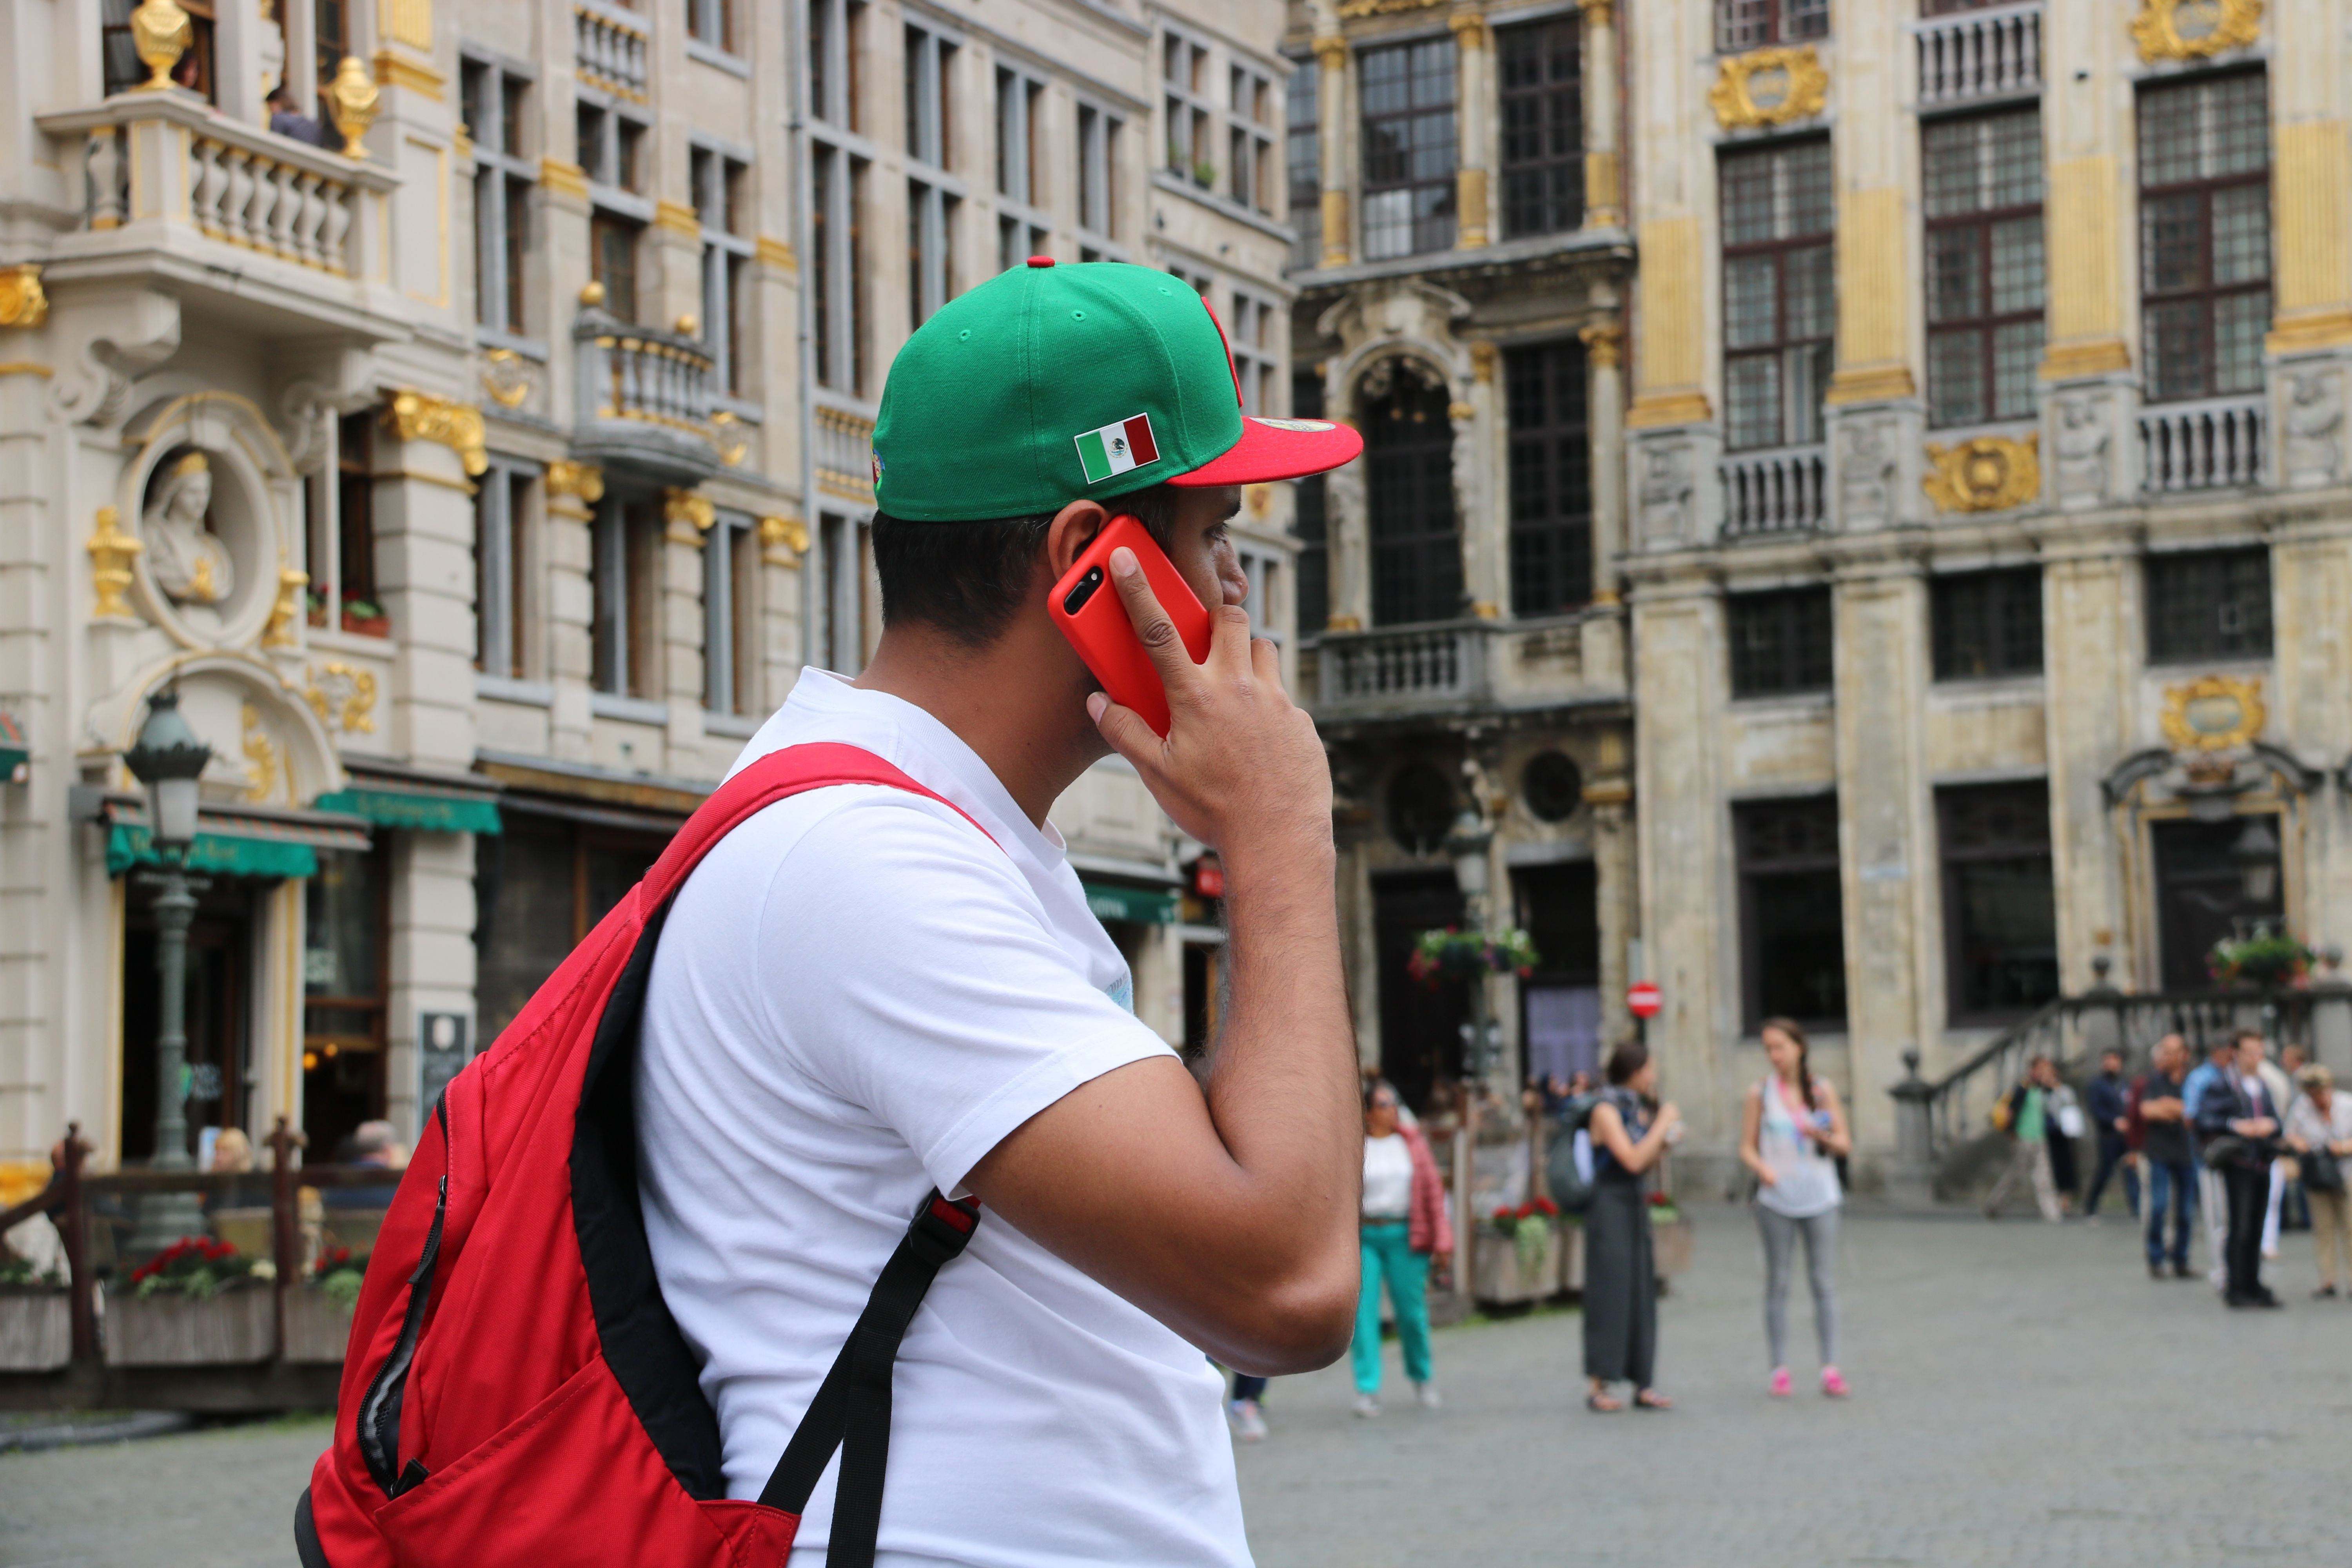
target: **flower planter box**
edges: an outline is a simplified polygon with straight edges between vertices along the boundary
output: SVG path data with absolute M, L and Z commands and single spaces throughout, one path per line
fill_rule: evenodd
M 390 634 L 390 620 L 388 615 L 357 616 L 345 608 L 341 616 L 342 631 L 351 634 L 388 639 Z
M 289 1289 L 286 1300 L 286 1334 L 283 1359 L 290 1363 L 340 1364 L 344 1359 L 354 1313 L 352 1305 L 345 1305 L 315 1286 L 302 1286 Z
M 107 1364 L 121 1366 L 243 1363 L 268 1360 L 275 1348 L 273 1291 L 265 1281 L 235 1285 L 208 1299 L 163 1292 L 142 1300 L 129 1291 L 103 1295 L 104 1357 Z
M 1526 1268 L 1516 1238 L 1482 1228 L 1474 1240 L 1474 1298 L 1479 1301 L 1504 1304 L 1542 1300 L 1559 1289 L 1561 1238 L 1557 1228 L 1545 1227 L 1544 1245 L 1532 1268 Z
M 1657 1274 L 1663 1279 L 1669 1279 L 1688 1269 L 1690 1264 L 1693 1227 L 1687 1217 L 1679 1217 L 1669 1221 L 1653 1222 L 1654 1258 Z
M 0 1286 L 0 1372 L 49 1372 L 67 1365 L 71 1359 L 71 1294 L 62 1288 L 34 1286 Z

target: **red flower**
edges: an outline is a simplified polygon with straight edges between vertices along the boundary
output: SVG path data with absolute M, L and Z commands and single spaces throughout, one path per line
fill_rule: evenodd
M 1498 1225 L 1510 1224 L 1517 1216 L 1508 1205 L 1496 1207 L 1492 1215 L 1493 1220 Z
M 1652 1206 L 1658 1207 L 1673 1206 L 1673 1198 L 1664 1192 L 1654 1192 L 1649 1194 L 1649 1202 Z
M 1560 1212 L 1557 1205 L 1547 1197 L 1539 1195 L 1533 1199 L 1528 1207 L 1535 1212 L 1549 1217 L 1557 1216 Z

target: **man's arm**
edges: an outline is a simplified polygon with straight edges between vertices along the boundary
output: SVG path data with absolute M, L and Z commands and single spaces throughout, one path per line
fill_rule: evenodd
M 967 1184 L 1009 1223 L 1229 1365 L 1256 1374 L 1291 1373 L 1327 1364 L 1347 1348 L 1358 1287 L 1361 1119 L 1357 1061 L 1339 955 L 1328 765 L 1311 720 L 1285 693 L 1273 645 L 1249 639 L 1247 614 L 1235 605 L 1217 609 L 1209 659 L 1194 666 L 1128 551 L 1113 552 L 1112 576 L 1167 689 L 1173 721 L 1164 741 L 1132 712 L 1097 694 L 1088 703 L 1107 740 L 1129 760 L 1180 828 L 1219 850 L 1226 879 L 1228 1009 L 1204 1094 L 1181 1065 L 1164 1057 L 1134 1063 L 1080 1086 L 1008 1136 L 971 1172 Z

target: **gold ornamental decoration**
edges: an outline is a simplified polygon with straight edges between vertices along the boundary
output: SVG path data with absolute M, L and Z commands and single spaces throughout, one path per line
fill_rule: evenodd
M 36 329 L 45 324 L 49 306 L 41 280 L 41 266 L 37 263 L 27 263 L 0 268 L 0 327 Z
M 546 470 L 546 485 L 550 497 L 569 497 L 592 505 L 602 500 L 604 490 L 603 471 L 600 467 L 567 460 L 557 460 L 550 463 Z
M 730 411 L 721 410 L 710 416 L 710 439 L 722 465 L 729 468 L 739 467 L 749 454 L 751 441 L 746 429 Z
M 2260 679 L 2209 676 L 2166 689 L 2160 722 L 2163 733 L 2176 752 L 2206 753 L 2243 749 L 2260 734 L 2267 719 Z
M 1624 336 L 1623 329 L 1616 324 L 1601 323 L 1584 327 L 1578 331 L 1580 339 L 1585 345 L 1591 363 L 1595 369 L 1614 369 L 1621 366 Z
M 142 91 L 170 90 L 174 85 L 170 76 L 194 39 L 190 16 L 173 0 L 145 0 L 129 17 L 134 53 L 151 70 L 151 79 L 135 89 Z
M 1352 20 L 1433 8 L 1444 4 L 1446 0 L 1343 0 L 1337 12 L 1341 20 Z
M 487 353 L 481 376 L 485 391 L 500 406 L 510 409 L 519 407 L 530 397 L 532 387 L 529 363 L 512 349 L 496 348 Z
M 761 517 L 758 526 L 764 559 L 774 564 L 788 566 L 796 564 L 809 548 L 809 536 L 805 524 L 799 519 L 779 514 Z
M 92 558 L 95 597 L 92 614 L 95 618 L 129 617 L 133 614 L 121 597 L 132 582 L 131 562 L 145 549 L 142 542 L 120 529 L 118 510 L 110 506 L 97 509 L 96 528 L 86 547 Z
M 241 751 L 251 764 L 247 773 L 251 781 L 244 795 L 248 801 L 257 803 L 268 801 L 276 792 L 278 771 L 278 747 L 272 742 L 255 705 L 248 702 L 242 705 Z
M 363 62 L 353 55 L 342 57 L 332 82 L 320 93 L 328 101 L 333 123 L 344 138 L 343 155 L 359 161 L 367 156 L 362 140 L 379 113 L 380 90 Z
M 1720 126 L 1727 130 L 1769 128 L 1820 114 L 1825 107 L 1828 79 L 1813 46 L 1759 49 L 1724 59 L 1708 99 Z
M 408 388 L 395 393 L 383 416 L 384 422 L 402 441 L 429 440 L 446 445 L 458 454 L 467 475 L 478 478 L 488 468 L 486 426 L 479 408 Z
M 374 728 L 371 713 L 378 694 L 374 673 L 338 660 L 332 661 L 312 674 L 311 681 L 302 695 L 323 724 L 347 733 L 372 733 Z
M 716 509 L 711 500 L 685 488 L 671 487 L 665 490 L 664 520 L 669 526 L 668 537 L 675 542 L 700 547 L 716 521 Z
M 2206 58 L 2252 44 L 2258 38 L 2263 10 L 2263 0 L 2142 0 L 2141 9 L 2128 26 L 2143 62 Z
M 2034 431 L 2021 441 L 2001 437 L 1980 437 L 1949 446 L 1928 442 L 1926 450 L 1930 467 L 1921 481 L 1923 489 L 1940 511 L 1985 511 L 2005 510 L 2028 503 L 2038 497 L 2042 488 L 2038 453 L 2039 433 Z
M 295 629 L 301 612 L 301 591 L 310 582 L 307 573 L 282 564 L 278 576 L 278 590 L 259 645 L 265 647 L 294 647 L 298 640 Z

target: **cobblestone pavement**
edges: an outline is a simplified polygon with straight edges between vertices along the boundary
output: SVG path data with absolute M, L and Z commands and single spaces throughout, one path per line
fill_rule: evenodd
M 2316 1278 L 2308 1235 L 2290 1234 L 2266 1277 L 2290 1303 L 2284 1312 L 2228 1312 L 2203 1282 L 2150 1282 L 2130 1226 L 1849 1216 L 1841 1245 L 1842 1363 L 1855 1394 L 1839 1404 L 1813 1393 L 1811 1313 L 1801 1275 L 1790 1315 L 1798 1396 L 1769 1400 L 1760 1321 L 1760 1249 L 1746 1213 L 1714 1204 L 1699 1208 L 1693 1268 L 1662 1306 L 1660 1385 L 1679 1400 L 1675 1413 L 1595 1415 L 1581 1408 L 1580 1321 L 1570 1312 L 1440 1331 L 1433 1351 L 1444 1408 L 1414 1409 L 1394 1345 L 1388 1347 L 1384 1415 L 1354 1420 L 1346 1364 L 1273 1384 L 1270 1440 L 1240 1452 L 1246 1515 L 1260 1568 L 1389 1568 L 1523 1563 L 1817 1568 L 1822 1564 L 2256 1563 L 2347 1560 L 2346 1475 L 2352 1470 L 2352 1303 L 2308 1300 Z
M 2149 1283 L 2127 1226 L 1853 1216 L 1843 1230 L 1841 1278 L 1852 1400 L 1833 1405 L 1811 1393 L 1810 1306 L 1790 1307 L 1801 1394 L 1783 1405 L 1765 1397 L 1755 1236 L 1744 1213 L 1701 1207 L 1693 1270 L 1663 1305 L 1661 1382 L 1682 1404 L 1672 1415 L 1594 1416 L 1580 1407 L 1579 1319 L 1568 1312 L 1441 1331 L 1435 1349 L 1444 1410 L 1413 1409 L 1391 1346 L 1388 1414 L 1370 1423 L 1350 1417 L 1346 1365 L 1274 1384 L 1271 1440 L 1240 1454 L 1246 1513 L 1261 1568 L 1391 1568 L 1522 1563 L 1818 1568 L 1822 1564 L 2252 1563 L 2343 1561 L 2346 1473 L 2352 1468 L 2352 1304 L 2307 1300 L 2315 1277 L 2307 1236 L 2291 1235 L 2271 1277 L 2292 1305 L 2284 1313 L 2227 1313 L 2201 1282 Z M 323 1419 L 208 1431 L 116 1447 L 0 1456 L 0 1568 L 234 1568 L 289 1563 L 290 1504 L 329 1434 Z

